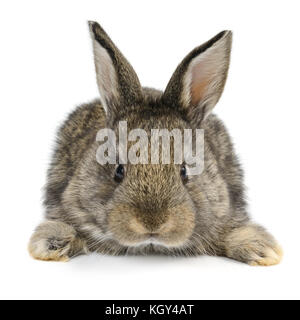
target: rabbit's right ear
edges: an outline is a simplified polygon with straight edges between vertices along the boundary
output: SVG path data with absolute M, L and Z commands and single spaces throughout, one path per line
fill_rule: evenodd
M 232 36 L 231 31 L 223 31 L 204 44 L 194 49 L 191 53 L 187 55 L 177 68 L 168 84 L 163 96 L 165 103 L 175 108 L 177 107 L 185 112 L 190 121 L 198 125 L 205 119 L 218 101 L 222 93 L 225 84 L 229 66 Z
M 89 21 L 89 27 L 93 43 L 94 57 L 97 79 L 101 102 L 109 118 L 114 117 L 122 112 L 125 108 L 133 105 L 140 101 L 142 97 L 142 89 L 138 78 L 132 67 L 99 24 L 96 22 Z

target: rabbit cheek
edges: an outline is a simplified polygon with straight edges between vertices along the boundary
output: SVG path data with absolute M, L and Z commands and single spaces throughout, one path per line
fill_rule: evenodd
M 189 239 L 193 232 L 195 225 L 195 216 L 194 211 L 185 204 L 183 205 L 179 205 L 169 210 L 169 217 L 167 223 L 163 224 L 159 231 L 160 237 L 160 241 L 164 243 L 167 247 L 179 247 L 183 245 Z
M 134 213 L 134 209 L 128 206 L 124 205 L 116 205 L 110 212 L 108 216 L 108 229 L 112 234 L 115 239 L 122 245 L 129 246 L 134 245 L 144 239 L 145 230 L 142 225 L 140 225 L 135 217 Z

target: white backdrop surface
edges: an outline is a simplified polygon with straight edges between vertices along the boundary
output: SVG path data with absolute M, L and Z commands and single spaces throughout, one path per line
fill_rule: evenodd
M 300 173 L 299 128 L 300 107 L 299 96 L 300 50 L 299 27 L 299 1 L 150 1 L 28 1 L 1 1 L 0 8 L 0 132 L 1 136 L 0 179 L 1 208 L 0 233 L 1 258 L 0 267 L 0 298 L 54 299 L 229 299 L 300 298 L 299 260 L 299 231 L 300 227 L 299 194 Z M 68 263 L 46 263 L 30 259 L 26 249 L 28 240 L 34 228 L 43 217 L 42 190 L 57 128 L 76 105 L 98 97 L 87 20 L 96 20 L 102 25 L 135 68 L 143 85 L 163 89 L 177 65 L 188 52 L 223 29 L 231 29 L 234 33 L 231 69 L 224 93 L 215 111 L 224 121 L 230 132 L 244 167 L 251 214 L 254 220 L 267 227 L 283 246 L 285 253 L 284 259 L 280 265 L 268 268 L 248 266 L 228 259 L 202 256 L 197 258 L 137 257 L 112 257 L 96 255 L 79 257 Z

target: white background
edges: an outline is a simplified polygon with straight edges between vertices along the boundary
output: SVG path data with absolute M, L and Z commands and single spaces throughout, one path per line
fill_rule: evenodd
M 1 190 L 0 250 L 0 298 L 55 299 L 222 299 L 300 298 L 299 260 L 299 197 L 299 122 L 300 110 L 299 95 L 300 37 L 299 1 L 154 1 L 0 1 L 0 121 L 1 147 L 0 186 Z M 163 257 L 112 257 L 96 255 L 80 257 L 68 263 L 49 263 L 32 260 L 26 250 L 28 240 L 35 226 L 42 220 L 43 210 L 41 203 L 43 186 L 57 128 L 76 105 L 93 99 L 98 95 L 95 78 L 91 46 L 86 20 L 98 20 L 135 68 L 143 85 L 163 89 L 177 65 L 188 52 L 223 29 L 233 29 L 234 36 L 231 68 L 224 94 L 215 111 L 224 121 L 231 133 L 245 170 L 251 214 L 254 219 L 268 228 L 278 239 L 285 251 L 284 261 L 276 267 L 251 267 L 225 258 L 203 257 L 178 259 Z

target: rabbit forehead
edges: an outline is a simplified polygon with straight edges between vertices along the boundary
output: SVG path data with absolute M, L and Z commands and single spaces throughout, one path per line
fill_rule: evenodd
M 190 124 L 186 121 L 182 115 L 177 113 L 173 110 L 165 109 L 155 110 L 147 108 L 140 107 L 135 109 L 124 117 L 117 120 L 114 125 L 114 130 L 117 131 L 119 130 L 120 122 L 126 125 L 128 131 L 138 129 L 142 129 L 149 133 L 154 129 L 167 129 L 169 130 L 190 128 Z

